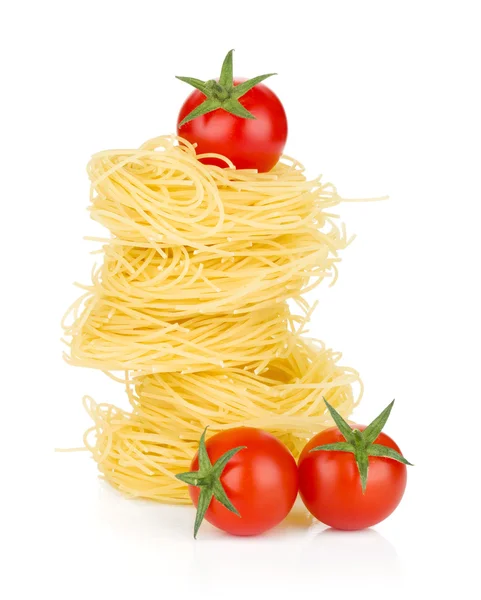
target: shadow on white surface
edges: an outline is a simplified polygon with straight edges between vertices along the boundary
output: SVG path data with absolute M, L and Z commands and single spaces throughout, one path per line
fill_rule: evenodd
M 192 507 L 187 505 L 167 505 L 141 499 L 131 499 L 125 497 L 104 481 L 99 481 L 99 487 L 97 509 L 97 515 L 103 525 L 109 529 L 111 534 L 129 539 L 141 540 L 146 543 L 162 544 L 163 540 L 176 541 L 190 541 L 191 530 L 189 526 L 192 522 L 195 514 Z

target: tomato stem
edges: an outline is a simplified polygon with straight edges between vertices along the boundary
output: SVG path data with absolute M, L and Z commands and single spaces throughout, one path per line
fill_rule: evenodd
M 380 444 L 376 444 L 375 441 L 381 432 L 389 417 L 394 404 L 394 400 L 362 431 L 352 428 L 334 408 L 324 399 L 324 401 L 336 425 L 346 441 L 318 446 L 310 450 L 310 452 L 321 451 L 337 451 L 353 453 L 356 461 L 361 481 L 362 492 L 365 493 L 368 478 L 369 462 L 369 456 L 375 456 L 389 458 L 407 465 L 414 466 L 402 456 L 402 455 L 393 449 Z
M 218 109 L 222 109 L 236 116 L 246 119 L 255 119 L 256 117 L 245 108 L 239 101 L 241 97 L 256 85 L 276 73 L 271 73 L 258 76 L 234 86 L 233 77 L 233 50 L 229 50 L 224 60 L 218 82 L 214 80 L 203 81 L 195 78 L 187 77 L 175 76 L 180 80 L 192 86 L 202 92 L 206 97 L 205 101 L 198 106 L 185 117 L 179 124 L 179 128 L 195 118 Z
M 196 517 L 194 527 L 194 538 L 196 538 L 198 531 L 213 498 L 214 498 L 239 517 L 241 516 L 228 497 L 221 483 L 220 478 L 226 466 L 233 456 L 246 447 L 240 446 L 227 451 L 212 465 L 206 448 L 205 439 L 207 428 L 206 427 L 200 438 L 199 443 L 198 457 L 199 467 L 198 471 L 188 472 L 177 474 L 176 478 L 189 485 L 200 488 Z

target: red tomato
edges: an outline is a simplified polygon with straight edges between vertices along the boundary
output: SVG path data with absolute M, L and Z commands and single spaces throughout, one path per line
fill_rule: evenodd
M 217 153 L 228 157 L 238 169 L 256 169 L 260 172 L 266 172 L 272 169 L 278 161 L 283 151 L 287 137 L 287 118 L 282 104 L 277 96 L 265 85 L 257 84 L 240 98 L 239 102 L 257 118 L 255 119 L 245 119 L 232 114 L 220 108 L 196 118 L 179 128 L 179 124 L 190 112 L 207 98 L 200 90 L 194 90 L 185 101 L 180 111 L 177 122 L 178 135 L 197 145 L 197 154 Z M 225 167 L 225 163 L 215 159 L 203 159 L 202 162 Z M 244 79 L 234 79 L 234 86 L 246 80 Z
M 301 497 L 309 511 L 320 521 L 334 528 L 346 530 L 355 530 L 373 526 L 388 517 L 400 503 L 406 486 L 407 470 L 404 464 L 390 458 L 369 456 L 369 469 L 365 494 L 362 493 L 361 481 L 354 455 L 348 452 L 334 451 L 317 451 L 310 453 L 311 449 L 317 446 L 346 441 L 337 427 L 333 427 L 321 432 L 311 439 L 303 450 L 299 459 L 299 489 Z M 389 447 L 400 452 L 396 443 L 384 433 L 380 433 L 375 442 Z M 355 425 L 358 430 L 363 431 L 365 426 Z
M 210 438 L 206 443 L 207 452 L 213 465 L 226 451 L 239 446 L 246 447 L 231 458 L 224 469 L 220 480 L 228 497 L 239 513 L 240 517 L 230 511 L 214 497 L 204 517 L 213 525 L 231 534 L 245 536 L 260 534 L 279 524 L 289 513 L 295 501 L 298 490 L 298 479 L 296 462 L 286 446 L 270 434 L 258 429 L 246 427 L 240 427 L 221 432 Z M 198 487 L 189 485 L 189 492 L 193 503 L 197 506 L 200 491 Z M 191 466 L 191 471 L 197 471 L 199 467 L 196 454 Z

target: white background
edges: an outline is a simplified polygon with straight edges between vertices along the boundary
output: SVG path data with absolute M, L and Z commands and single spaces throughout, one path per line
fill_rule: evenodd
M 84 0 L 80 2 L 12 2 L 3 7 L 0 22 L 0 47 L 2 59 L 1 131 L 2 357 L 2 543 L 6 552 L 3 598 L 98 599 L 103 598 L 227 597 L 314 593 L 319 597 L 376 597 L 383 589 L 387 598 L 452 593 L 474 599 L 479 558 L 473 545 L 479 537 L 479 498 L 480 348 L 480 180 L 479 3 L 462 1 L 344 2 L 302 1 L 190 2 Z M 89 422 L 79 403 L 85 392 L 102 401 L 122 403 L 122 392 L 102 375 L 62 363 L 59 320 L 76 293 L 70 282 L 87 281 L 94 258 L 82 236 L 98 232 L 86 213 L 89 186 L 84 167 L 91 153 L 109 147 L 135 147 L 152 136 L 173 132 L 178 109 L 189 89 L 173 76 L 216 77 L 225 52 L 235 47 L 235 72 L 246 77 L 277 70 L 269 84 L 285 103 L 290 129 L 287 151 L 305 163 L 312 175 L 322 172 L 346 197 L 391 195 L 385 203 L 347 205 L 340 209 L 349 231 L 359 236 L 344 254 L 338 285 L 315 292 L 320 303 L 310 331 L 344 353 L 344 362 L 360 370 L 366 386 L 365 398 L 354 417 L 362 423 L 371 419 L 394 397 L 398 400 L 387 428 L 416 467 L 410 469 L 406 496 L 394 515 L 375 529 L 359 533 L 334 532 L 309 521 L 301 509 L 271 534 L 252 539 L 229 538 L 205 524 L 196 543 L 191 538 L 193 510 L 126 500 L 97 480 L 95 465 L 86 454 L 54 455 L 53 447 L 78 445 Z

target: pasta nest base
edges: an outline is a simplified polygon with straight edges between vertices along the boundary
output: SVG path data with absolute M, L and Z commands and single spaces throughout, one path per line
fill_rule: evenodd
M 362 385 L 356 370 L 338 365 L 341 355 L 325 347 L 321 342 L 298 338 L 289 356 L 272 360 L 258 375 L 250 369 L 227 368 L 184 375 L 173 373 L 161 373 L 140 377 L 130 377 L 127 373 L 125 382 L 132 412 L 128 412 L 108 404 L 96 404 L 89 396 L 84 399 L 85 406 L 95 423 L 85 434 L 84 441 L 97 463 L 103 478 L 126 495 L 171 503 L 188 503 L 187 487 L 175 478 L 175 474 L 188 470 L 202 432 L 208 426 L 208 437 L 219 431 L 237 426 L 251 426 L 267 430 L 284 442 L 297 458 L 305 443 L 314 434 L 331 425 L 324 401 L 324 397 L 346 418 L 362 396 Z

